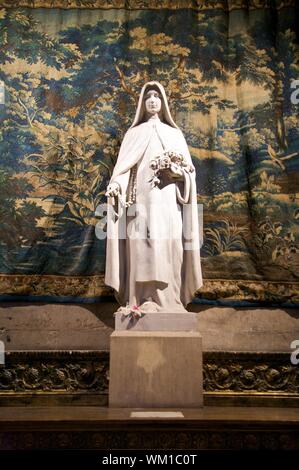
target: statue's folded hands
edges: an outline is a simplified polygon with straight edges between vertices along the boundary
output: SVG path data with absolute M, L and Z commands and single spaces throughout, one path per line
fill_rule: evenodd
M 183 171 L 180 167 L 175 164 L 171 164 L 169 168 L 162 170 L 163 174 L 170 178 L 174 178 L 176 180 L 182 180 L 183 178 Z

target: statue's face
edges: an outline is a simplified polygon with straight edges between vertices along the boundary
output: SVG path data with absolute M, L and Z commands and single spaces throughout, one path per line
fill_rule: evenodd
M 160 112 L 161 108 L 161 99 L 160 95 L 158 91 L 154 89 L 150 89 L 146 92 L 145 97 L 145 105 L 147 113 L 153 115 Z

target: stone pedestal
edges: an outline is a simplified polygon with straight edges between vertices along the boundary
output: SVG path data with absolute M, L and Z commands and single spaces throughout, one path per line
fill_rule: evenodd
M 109 406 L 119 408 L 190 408 L 203 406 L 202 375 L 202 341 L 201 336 L 197 330 L 197 322 L 196 317 L 188 314 L 184 320 L 184 314 L 178 314 L 181 318 L 175 319 L 176 314 L 163 314 L 160 325 L 157 313 L 147 315 L 132 324 L 130 329 L 117 330 L 111 335 L 110 344 L 110 367 Z M 129 324 L 129 318 L 120 324 L 116 317 L 116 324 L 119 328 Z M 157 331 L 160 326 L 163 330 Z

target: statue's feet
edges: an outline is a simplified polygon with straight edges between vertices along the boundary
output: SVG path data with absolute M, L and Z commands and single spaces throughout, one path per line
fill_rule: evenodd
M 120 313 L 124 316 L 130 316 L 136 318 L 141 317 L 148 313 L 154 313 L 159 312 L 160 308 L 155 302 L 150 301 L 146 301 L 140 305 L 131 305 L 127 304 L 126 306 L 120 306 L 117 311 L 116 313 Z
M 120 306 L 115 313 L 120 313 L 124 316 L 127 317 L 131 316 L 129 317 L 137 318 L 143 316 L 143 314 L 139 306 L 138 305 L 134 305 L 130 306 L 128 303 L 126 306 Z
M 143 313 L 155 313 L 160 311 L 160 309 L 159 305 L 152 301 L 146 301 L 140 305 L 140 309 L 142 312 Z

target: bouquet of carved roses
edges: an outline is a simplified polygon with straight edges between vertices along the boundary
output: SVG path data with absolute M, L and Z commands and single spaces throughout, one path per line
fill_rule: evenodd
M 150 181 L 152 187 L 159 185 L 160 179 L 161 171 L 165 170 L 170 173 L 172 177 L 178 179 L 182 177 L 184 168 L 188 172 L 194 172 L 194 167 L 188 164 L 185 160 L 183 155 L 175 151 L 165 151 L 160 155 L 156 156 L 155 158 L 150 161 L 150 167 L 154 172 L 154 174 Z

